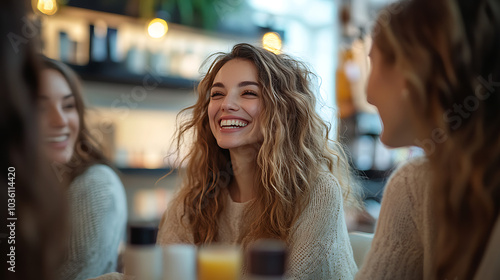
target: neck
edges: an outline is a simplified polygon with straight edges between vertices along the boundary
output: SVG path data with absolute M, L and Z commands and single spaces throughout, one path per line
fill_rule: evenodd
M 247 202 L 255 197 L 257 167 L 256 164 L 256 160 L 258 152 L 258 149 L 254 147 L 240 147 L 242 148 L 231 149 L 230 154 L 234 177 L 229 187 L 229 191 L 232 199 L 236 202 Z

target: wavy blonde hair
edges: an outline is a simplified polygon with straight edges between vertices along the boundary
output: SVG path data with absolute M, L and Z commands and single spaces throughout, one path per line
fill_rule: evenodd
M 374 29 L 374 43 L 380 50 L 387 64 L 394 65 L 403 71 L 412 102 L 413 115 L 418 122 L 418 138 L 428 139 L 425 149 L 432 168 L 432 205 L 437 233 L 436 255 L 431 256 L 433 265 L 432 277 L 436 279 L 471 279 L 478 267 L 492 229 L 498 216 L 500 204 L 500 143 L 497 138 L 500 127 L 500 94 L 498 87 L 484 86 L 480 79 L 500 81 L 500 6 L 498 1 L 425 0 L 420 1 L 404 1 L 390 6 L 381 13 Z M 431 138 L 435 129 L 440 129 L 443 137 L 437 139 Z M 465 107 L 470 109 L 457 111 Z
M 311 72 L 301 63 L 283 54 L 279 55 L 248 44 L 236 44 L 230 53 L 219 53 L 198 86 L 198 100 L 196 104 L 183 110 L 179 115 L 190 114 L 188 119 L 181 123 L 177 131 L 176 144 L 178 153 L 188 137 L 192 137 L 193 143 L 188 153 L 180 163 L 187 163 L 182 189 L 173 203 L 183 204 L 183 212 L 179 222 L 188 221 L 186 227 L 192 232 L 195 244 L 203 244 L 217 241 L 218 225 L 218 218 L 225 205 L 226 189 L 233 177 L 229 151 L 219 147 L 211 131 L 207 111 L 210 100 L 210 88 L 218 71 L 231 59 L 244 59 L 253 62 L 258 70 L 258 81 L 262 88 L 262 99 L 263 109 L 260 117 L 263 136 L 263 142 L 256 147 L 256 155 L 249 150 L 249 156 L 255 156 L 258 169 L 256 197 L 246 209 L 244 216 L 246 227 L 237 241 L 246 246 L 250 242 L 260 238 L 273 238 L 286 240 L 290 233 L 291 228 L 308 202 L 309 196 L 314 190 L 314 183 L 320 172 L 327 169 L 339 179 L 343 191 L 345 204 L 357 206 L 358 199 L 348 185 L 350 181 L 345 156 L 337 142 L 329 140 L 329 128 L 315 111 L 316 100 L 311 88 Z

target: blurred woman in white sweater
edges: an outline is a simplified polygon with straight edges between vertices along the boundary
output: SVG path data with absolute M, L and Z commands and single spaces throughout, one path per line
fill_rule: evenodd
M 237 44 L 230 53 L 219 54 L 198 86 L 198 102 L 184 111 L 192 114 L 178 129 L 178 147 L 182 148 L 184 135 L 193 139 L 193 143 L 184 161 L 187 165 L 182 188 L 163 216 L 160 226 L 158 238 L 158 244 L 187 243 L 201 245 L 217 242 L 246 245 L 258 239 L 269 238 L 284 240 L 288 245 L 290 254 L 287 270 L 287 279 L 352 279 L 357 269 L 353 257 L 344 217 L 344 204 L 352 204 L 357 201 L 349 187 L 345 159 L 340 151 L 331 149 L 338 144 L 329 140 L 328 127 L 315 111 L 316 102 L 311 83 L 311 74 L 303 64 L 283 54 L 277 55 L 269 51 L 246 44 Z
M 378 107 L 384 128 L 381 138 L 387 146 L 396 147 L 418 145 L 424 149 L 426 156 L 405 165 L 398 169 L 387 184 L 372 247 L 356 279 L 500 279 L 500 215 L 500 143 L 498 139 L 500 128 L 500 89 L 500 2 L 496 0 L 416 0 L 396 3 L 382 11 L 374 29 L 374 42 L 371 52 L 372 70 L 368 85 L 368 101 Z
M 119 243 L 124 238 L 126 219 L 126 200 L 122 183 L 116 173 L 107 165 L 107 161 L 99 149 L 97 144 L 87 130 L 84 117 L 85 109 L 78 78 L 74 72 L 65 64 L 48 58 L 43 58 L 43 69 L 41 73 L 41 88 L 38 98 L 39 119 L 42 139 L 42 149 L 50 161 L 51 168 L 55 173 L 60 183 L 69 187 L 67 191 L 68 203 L 70 210 L 70 236 L 68 242 L 68 249 L 64 264 L 59 271 L 60 279 L 86 279 L 110 272 L 116 271 Z

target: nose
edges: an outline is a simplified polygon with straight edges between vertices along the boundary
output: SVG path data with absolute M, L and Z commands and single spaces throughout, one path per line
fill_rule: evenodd
M 236 98 L 237 94 L 228 94 L 224 99 L 223 103 L 222 103 L 221 107 L 223 111 L 237 111 L 240 107 L 238 103 L 237 96 Z
M 54 106 L 50 108 L 49 112 L 47 112 L 48 115 L 49 125 L 53 127 L 62 127 L 67 125 L 67 119 L 65 114 L 64 113 L 62 108 Z

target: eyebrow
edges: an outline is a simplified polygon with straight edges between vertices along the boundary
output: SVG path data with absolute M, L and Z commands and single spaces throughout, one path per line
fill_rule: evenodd
M 259 87 L 260 87 L 259 83 L 252 81 L 243 81 L 238 84 L 238 87 L 243 87 L 247 86 L 252 85 Z M 211 87 L 211 89 L 215 87 L 225 88 L 224 84 L 220 82 L 216 82 L 218 83 L 214 83 Z
M 259 87 L 260 86 L 259 83 L 252 81 L 245 81 L 241 82 L 237 85 L 240 87 L 242 87 L 252 85 Z

